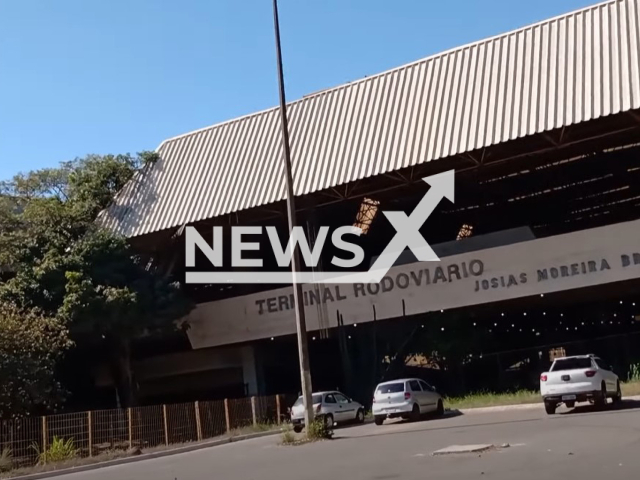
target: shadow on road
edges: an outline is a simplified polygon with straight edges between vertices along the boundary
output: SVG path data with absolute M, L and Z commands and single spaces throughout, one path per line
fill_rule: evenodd
M 409 430 L 391 430 L 385 431 L 386 428 L 404 424 L 406 422 L 398 422 L 393 424 L 371 427 L 372 433 L 369 434 L 357 435 L 357 438 L 373 437 L 391 435 L 403 435 L 435 431 L 449 430 L 454 429 L 463 429 L 477 427 L 482 427 L 516 423 L 537 422 L 542 420 L 538 418 L 528 419 L 478 423 L 472 424 L 440 426 L 433 427 L 433 421 L 428 421 L 416 422 L 416 425 L 423 424 L 425 428 L 417 428 Z M 340 436 L 340 431 L 336 429 L 334 440 L 356 438 L 348 436 Z M 447 420 L 447 417 L 443 417 L 438 420 L 442 421 Z
M 457 424 L 450 425 L 446 425 L 446 421 L 454 417 L 462 416 L 462 413 L 456 411 L 442 417 L 419 422 L 414 425 L 425 425 L 421 428 L 416 428 L 409 430 L 394 430 L 390 429 L 385 432 L 385 428 L 393 427 L 395 425 L 402 425 L 410 422 L 402 421 L 397 421 L 380 426 L 372 426 L 368 427 L 373 432 L 361 435 L 355 435 L 359 438 L 363 438 L 384 435 L 403 435 L 415 433 L 422 433 L 426 431 L 436 431 L 467 428 L 494 426 L 509 424 L 537 422 L 544 421 L 548 418 L 543 412 L 541 416 L 536 418 L 516 419 L 503 420 L 490 422 L 479 422 L 461 425 Z M 622 412 L 640 409 L 640 401 L 632 400 L 624 400 L 616 405 L 609 404 L 606 408 L 602 409 L 597 408 L 591 405 L 578 407 L 571 410 L 554 415 L 549 417 L 559 420 L 563 417 L 569 418 L 574 415 L 579 414 L 609 413 Z M 335 439 L 342 439 L 353 438 L 346 431 L 344 436 L 340 436 L 340 430 L 349 430 L 347 428 L 341 429 L 335 431 L 336 434 Z M 473 415 L 474 419 L 480 416 Z M 434 427 L 434 421 L 438 423 Z M 469 415 L 464 417 L 471 418 Z
M 624 400 L 617 404 L 609 404 L 605 407 L 598 407 L 592 404 L 582 406 L 578 406 L 566 412 L 561 413 L 561 415 L 566 415 L 583 414 L 601 412 L 609 412 L 622 411 L 634 409 L 640 409 L 640 401 L 636 400 Z
M 364 425 L 373 424 L 373 419 L 371 419 L 367 418 L 363 423 L 353 422 L 336 422 L 334 429 L 335 430 L 339 431 L 346 430 L 356 427 L 360 427 Z
M 463 415 L 463 413 L 457 410 L 450 410 L 445 413 L 445 415 L 440 417 L 432 415 L 425 415 L 418 423 L 427 421 L 431 424 L 435 421 L 440 421 L 459 416 Z M 373 418 L 367 418 L 363 424 L 355 422 L 343 423 L 336 423 L 335 429 L 339 431 L 343 430 L 347 430 L 351 428 L 369 424 L 373 424 Z M 393 419 L 395 420 L 387 421 L 387 425 L 397 425 L 401 424 L 414 423 L 409 420 L 397 419 Z

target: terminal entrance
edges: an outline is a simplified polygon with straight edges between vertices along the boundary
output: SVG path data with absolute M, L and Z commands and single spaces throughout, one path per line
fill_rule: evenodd
M 419 377 L 436 386 L 443 394 L 456 396 L 476 392 L 505 392 L 523 389 L 534 390 L 539 389 L 539 376 L 557 357 L 593 353 L 603 358 L 612 365 L 616 374 L 623 380 L 636 376 L 640 362 L 640 282 L 635 281 L 492 304 L 338 327 L 324 333 L 314 332 L 308 335 L 314 390 L 340 389 L 366 405 L 377 382 L 404 377 Z M 267 392 L 284 391 L 295 393 L 299 392 L 299 374 L 294 361 L 297 357 L 295 335 L 260 342 L 258 349 Z

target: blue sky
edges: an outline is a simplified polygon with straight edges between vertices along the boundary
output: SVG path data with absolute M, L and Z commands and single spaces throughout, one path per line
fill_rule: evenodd
M 0 180 L 19 172 L 49 166 L 90 153 L 124 153 L 155 149 L 163 139 L 276 105 L 278 101 L 271 5 L 271 0 L 94 0 L 0 0 Z M 369 75 L 469 42 L 500 33 L 591 4 L 590 0 L 469 0 L 447 1 L 425 0 L 280 0 L 281 28 L 288 100 Z

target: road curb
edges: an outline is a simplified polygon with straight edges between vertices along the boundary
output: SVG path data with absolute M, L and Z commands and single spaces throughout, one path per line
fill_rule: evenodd
M 455 410 L 463 414 L 470 414 L 487 413 L 507 411 L 528 410 L 539 409 L 544 407 L 544 404 L 540 403 L 532 403 L 528 404 L 519 404 L 499 406 L 485 407 L 480 407 L 459 409 Z
M 19 480 L 34 480 L 54 477 L 64 475 L 89 471 L 107 467 L 120 465 L 185 453 L 226 444 L 280 434 L 283 430 L 273 430 L 275 431 L 260 432 L 198 443 L 191 445 L 149 453 L 100 462 L 86 465 L 24 475 L 9 478 Z
M 467 414 L 490 413 L 509 411 L 527 410 L 544 409 L 544 405 L 541 400 L 540 403 L 518 404 L 498 406 L 457 409 L 449 410 L 452 412 L 458 412 L 462 414 Z M 640 395 L 623 397 L 623 401 L 627 400 L 636 401 L 640 401 Z

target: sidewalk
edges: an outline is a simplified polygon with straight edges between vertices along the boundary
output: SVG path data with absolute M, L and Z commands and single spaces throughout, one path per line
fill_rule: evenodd
M 541 400 L 539 403 L 535 403 L 519 404 L 499 406 L 483 407 L 456 409 L 453 411 L 457 411 L 463 414 L 469 414 L 488 413 L 506 411 L 508 411 L 538 409 L 544 409 L 544 405 Z M 640 395 L 624 397 L 622 401 L 640 401 Z
M 126 464 L 139 461 L 163 457 L 185 453 L 226 444 L 280 434 L 283 430 L 279 429 L 270 431 L 254 433 L 196 443 L 180 447 L 172 448 L 155 452 L 126 457 L 74 467 L 35 473 L 13 477 L 8 477 L 12 480 L 14 479 L 25 480 L 34 480 L 54 477 L 68 474 L 84 472 L 106 467 Z

